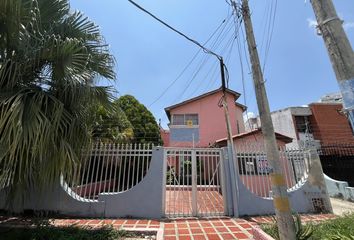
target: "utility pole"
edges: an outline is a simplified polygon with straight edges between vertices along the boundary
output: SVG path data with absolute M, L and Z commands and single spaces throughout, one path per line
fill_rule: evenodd
M 227 102 L 226 89 L 226 85 L 224 65 L 223 58 L 221 57 L 219 61 L 220 63 L 221 76 L 221 80 L 223 96 L 223 100 L 222 105 L 224 109 L 226 123 L 228 139 L 228 143 L 233 146 L 233 142 L 231 125 L 230 120 L 228 106 Z
M 277 146 L 274 129 L 271 117 L 268 99 L 267 97 L 263 75 L 260 64 L 255 37 L 254 35 L 248 0 L 242 0 L 242 14 L 246 32 L 248 46 L 252 68 L 252 72 L 260 118 L 262 131 L 264 138 L 268 163 L 270 166 L 270 174 L 273 196 L 273 201 L 279 232 L 280 239 L 285 240 L 295 240 L 296 238 L 294 221 L 292 216 L 285 178 L 282 171 L 279 151 Z M 238 11 L 235 1 L 231 1 L 235 11 Z
M 221 82 L 223 95 L 222 98 L 222 106 L 224 110 L 224 113 L 226 122 L 227 134 L 228 138 L 227 143 L 228 152 L 231 163 L 231 164 L 235 167 L 231 168 L 238 172 L 238 169 L 237 160 L 235 159 L 236 153 L 232 135 L 232 130 L 230 120 L 229 111 L 227 101 L 226 89 L 225 70 L 224 62 L 222 57 L 220 57 L 219 60 L 220 64 L 221 76 Z M 232 198 L 234 199 L 233 210 L 234 216 L 238 216 L 239 214 L 237 206 L 238 204 L 238 196 L 237 183 L 236 181 L 236 185 L 232 185 L 235 187 Z
M 350 121 L 352 127 L 354 130 L 354 54 L 350 43 L 342 26 L 343 22 L 338 16 L 332 1 L 330 0 L 311 0 L 318 24 L 318 29 L 323 38 L 328 51 L 331 62 L 342 94 L 344 109 Z

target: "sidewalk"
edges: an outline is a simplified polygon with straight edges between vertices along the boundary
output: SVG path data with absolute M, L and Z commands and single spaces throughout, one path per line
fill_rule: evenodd
M 343 214 L 354 212 L 354 202 L 345 201 L 341 199 L 331 198 L 331 202 L 333 209 L 334 214 L 339 215 L 345 215 Z
M 207 239 L 212 240 L 235 239 L 253 239 L 252 234 L 252 226 L 264 223 L 268 223 L 272 221 L 272 217 L 251 217 L 247 219 L 227 218 L 186 219 L 170 220 L 165 220 L 159 221 L 155 220 L 135 219 L 47 219 L 51 224 L 58 227 L 74 225 L 83 227 L 88 226 L 94 228 L 99 228 L 106 225 L 112 225 L 114 228 L 137 232 L 152 232 L 156 233 L 156 239 L 175 240 L 198 240 Z M 12 218 L 0 216 L 0 226 L 11 226 L 15 227 L 24 226 L 33 226 L 35 222 L 30 219 L 12 217 Z M 321 221 L 333 218 L 335 218 L 335 215 L 330 215 L 302 215 L 303 221 Z

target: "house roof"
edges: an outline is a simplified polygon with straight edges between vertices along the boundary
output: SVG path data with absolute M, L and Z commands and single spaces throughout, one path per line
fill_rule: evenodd
M 170 112 L 171 110 L 184 105 L 198 100 L 214 94 L 218 92 L 222 91 L 222 88 L 219 88 L 214 90 L 203 94 L 193 98 L 187 100 L 171 106 L 165 108 L 165 111 L 169 119 L 170 119 Z M 237 92 L 230 89 L 226 88 L 226 92 L 230 93 L 230 94 L 234 95 L 236 100 L 240 97 L 241 94 Z M 235 102 L 235 104 L 243 109 L 243 111 L 246 111 L 247 107 L 239 103 Z
M 260 128 L 247 132 L 243 133 L 232 136 L 233 139 L 236 139 L 243 138 L 243 137 L 259 133 L 263 134 L 262 133 Z M 279 133 L 275 132 L 276 138 L 278 140 L 280 140 L 284 142 L 285 143 L 291 143 L 293 139 L 289 137 Z M 228 140 L 226 139 L 228 138 L 224 138 L 222 139 L 216 140 L 216 143 L 220 143 Z

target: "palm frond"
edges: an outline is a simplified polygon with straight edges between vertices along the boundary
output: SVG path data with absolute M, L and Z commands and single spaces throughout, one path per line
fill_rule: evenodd
M 94 78 L 99 77 L 114 79 L 115 75 L 113 70 L 114 60 L 110 54 L 98 27 L 81 13 L 77 12 L 70 12 L 68 0 L 1 0 L 0 5 L 0 188 L 7 187 L 14 189 L 30 188 L 31 184 L 42 185 L 53 183 L 58 180 L 61 173 L 65 172 L 68 177 L 80 162 L 81 150 L 90 143 L 92 129 L 90 106 L 96 102 L 108 107 L 112 104 L 112 89 L 108 87 L 99 87 L 94 84 Z

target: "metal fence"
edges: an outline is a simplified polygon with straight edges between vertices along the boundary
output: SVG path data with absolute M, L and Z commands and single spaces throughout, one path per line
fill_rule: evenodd
M 326 145 L 322 145 L 318 151 L 323 169 L 324 173 L 335 180 L 344 181 L 348 182 L 349 186 L 354 187 L 354 144 L 328 144 Z
M 243 183 L 250 191 L 258 196 L 266 198 L 271 197 L 271 185 L 269 173 L 270 173 L 267 156 L 263 145 L 242 145 L 237 148 L 236 152 L 237 164 L 238 162 L 239 175 Z M 306 157 L 307 153 L 303 150 L 295 149 L 287 149 L 284 147 L 279 150 L 280 156 L 280 161 L 288 189 L 290 191 L 295 189 L 306 180 L 309 169 L 309 164 Z
M 225 207 L 225 199 L 223 195 L 224 191 L 223 179 L 222 154 L 222 149 L 209 149 L 165 148 L 166 174 L 165 213 L 167 217 L 205 216 L 217 216 L 224 215 Z
M 77 167 L 72 178 L 63 178 L 67 180 L 65 186 L 70 189 L 71 192 L 76 194 L 80 198 L 92 200 L 97 200 L 99 193 L 113 193 L 124 192 L 138 184 L 145 176 L 149 169 L 152 156 L 152 145 L 136 144 L 105 144 L 99 143 L 94 145 L 88 154 L 85 154 L 81 165 Z

